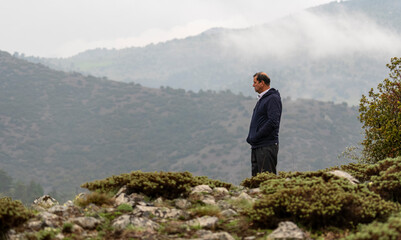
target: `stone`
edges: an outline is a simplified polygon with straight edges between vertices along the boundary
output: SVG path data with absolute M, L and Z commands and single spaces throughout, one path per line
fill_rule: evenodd
M 218 218 L 213 216 L 214 217 L 207 216 L 203 216 L 203 217 L 190 220 L 186 222 L 187 224 L 188 225 L 192 227 L 198 227 L 211 229 L 214 228 L 218 221 Z
M 72 222 L 79 225 L 80 226 L 85 229 L 90 229 L 88 230 L 95 229 L 101 222 L 101 221 L 93 217 L 79 217 L 71 219 Z
M 58 215 L 52 213 L 46 212 L 42 212 L 38 214 L 38 215 L 41 220 L 43 224 L 43 226 L 48 227 L 56 228 L 61 226 L 62 220 Z
M 251 200 L 252 202 L 253 198 L 248 195 L 247 193 L 243 192 L 236 198 L 240 199 Z
M 67 214 L 67 212 L 69 208 L 66 206 L 56 205 L 48 209 L 48 212 L 55 214 L 59 216 L 66 216 Z
M 191 204 L 188 200 L 184 199 L 175 199 L 174 203 L 177 208 L 182 209 L 186 209 L 190 207 L 191 205 Z
M 249 195 L 253 195 L 251 196 L 256 195 L 257 195 L 261 193 L 261 192 L 260 188 L 252 188 L 254 189 L 249 189 L 248 191 Z
M 226 218 L 229 218 L 237 215 L 239 214 L 235 211 L 231 209 L 226 209 L 228 210 L 224 210 L 219 214 L 222 216 Z
M 340 170 L 335 170 L 328 172 L 328 173 L 332 174 L 341 178 L 344 178 L 349 180 L 351 184 L 358 184 L 359 182 L 358 180 L 348 173 Z
M 43 225 L 43 222 L 39 220 L 31 220 L 27 222 L 27 227 L 33 230 L 38 231 L 41 229 L 42 229 Z
M 222 187 L 217 187 L 213 189 L 213 196 L 221 198 L 222 197 L 228 196 L 229 194 L 228 190 L 226 188 Z
M 214 233 L 206 234 L 202 236 L 202 240 L 235 240 L 229 233 L 225 232 L 216 232 L 218 233 Z
M 301 240 L 306 239 L 306 235 L 305 234 L 301 229 L 297 227 L 297 225 L 292 222 L 288 221 L 284 221 L 286 222 L 280 222 L 278 228 L 275 230 L 269 235 L 268 235 L 267 239 L 276 240 L 290 240 L 288 239 L 295 240 Z
M 191 192 L 191 194 L 196 193 L 211 193 L 214 191 L 209 187 L 211 186 L 205 185 L 199 185 L 195 187 L 194 187 Z
M 213 196 L 207 195 L 203 195 L 200 197 L 200 201 L 206 204 L 212 205 L 216 205 L 215 198 Z
M 125 228 L 129 225 L 131 224 L 135 226 L 136 227 L 154 230 L 158 229 L 160 226 L 156 223 L 146 218 L 138 217 L 133 216 L 135 215 L 129 214 L 125 214 L 115 219 L 112 224 L 113 227 L 121 230 Z
M 148 217 L 153 216 L 164 219 L 177 218 L 183 217 L 184 218 L 188 218 L 189 214 L 181 210 L 172 208 L 161 207 L 143 206 L 137 205 L 133 211 L 133 214 L 138 217 Z
M 34 200 L 32 205 L 33 207 L 38 206 L 45 208 L 49 208 L 53 206 L 57 205 L 60 203 L 55 199 L 53 198 L 49 195 L 45 195 L 43 196 L 38 198 Z
M 116 199 L 115 197 L 115 204 L 118 206 L 122 204 L 127 204 L 131 201 L 130 200 L 126 194 L 125 193 L 121 193 L 121 195 L 120 193 Z

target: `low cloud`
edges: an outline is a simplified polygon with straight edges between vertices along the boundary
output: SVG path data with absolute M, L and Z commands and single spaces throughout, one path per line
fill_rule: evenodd
M 225 35 L 222 40 L 223 45 L 232 51 L 233 49 L 237 49 L 242 56 L 254 57 L 270 55 L 282 59 L 287 59 L 293 56 L 301 54 L 306 54 L 310 57 L 315 58 L 319 58 L 345 56 L 357 52 L 368 52 L 380 54 L 395 54 L 401 52 L 401 35 L 381 26 L 363 14 L 348 14 L 344 12 L 330 15 L 321 15 L 308 12 L 304 12 L 297 15 L 279 21 L 245 30 L 241 31 L 234 31 Z

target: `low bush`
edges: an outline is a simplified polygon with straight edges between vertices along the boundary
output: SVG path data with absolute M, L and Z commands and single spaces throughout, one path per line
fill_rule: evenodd
M 113 176 L 105 179 L 83 184 L 81 187 L 86 188 L 92 191 L 109 192 L 115 192 L 124 185 L 128 187 L 128 192 L 142 193 L 150 197 L 163 197 L 169 199 L 177 198 L 181 195 L 188 195 L 192 187 L 199 185 L 206 184 L 212 187 L 225 187 L 229 189 L 232 187 L 232 184 L 222 182 L 217 180 L 213 180 L 206 177 L 194 177 L 190 172 L 147 172 L 135 171 L 128 174 L 122 174 L 118 176 Z
M 401 239 L 401 213 L 392 216 L 385 222 L 380 222 L 376 221 L 370 224 L 366 225 L 361 225 L 356 233 L 351 234 L 344 239 L 347 240 L 367 240 L 390 239 Z
M 114 201 L 108 194 L 105 193 L 94 192 L 87 194 L 82 197 L 75 199 L 75 203 L 79 206 L 81 207 L 85 207 L 89 205 L 89 204 L 93 204 L 99 206 L 107 205 L 105 206 L 111 205 L 115 202 Z
M 273 179 L 277 179 L 280 178 L 276 175 L 272 173 L 267 172 L 263 172 L 258 174 L 257 175 L 250 178 L 246 178 L 246 179 L 242 181 L 240 185 L 241 185 L 248 188 L 258 188 L 262 182 Z
M 32 217 L 33 217 L 33 213 L 24 207 L 24 205 L 19 201 L 13 201 L 11 198 L 7 197 L 2 197 L 4 198 L 0 198 L 0 236 L 4 236 L 8 231 L 10 229 L 18 226 L 23 224 L 24 223 Z
M 261 199 L 257 201 L 247 213 L 254 222 L 265 227 L 276 227 L 279 222 L 288 220 L 300 223 L 313 229 L 318 229 L 325 226 L 344 227 L 353 227 L 360 223 L 368 223 L 378 218 L 384 218 L 396 210 L 396 204 L 385 201 L 378 195 L 372 192 L 364 185 L 352 185 L 348 180 L 320 171 L 322 172 L 294 173 L 288 175 L 284 178 L 267 180 L 262 183 L 260 187 L 264 195 Z
M 384 199 L 393 201 L 401 203 L 401 158 L 395 164 L 389 167 L 385 171 L 381 171 L 378 176 L 372 176 L 370 180 L 371 180 L 371 184 L 369 186 L 370 189 L 380 195 Z

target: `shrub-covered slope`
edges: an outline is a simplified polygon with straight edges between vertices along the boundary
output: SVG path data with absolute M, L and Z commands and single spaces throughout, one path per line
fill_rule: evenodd
M 53 187 L 59 192 L 67 193 L 73 191 L 83 182 L 96 178 L 100 178 L 126 171 L 189 171 L 195 175 L 201 175 L 236 183 L 250 175 L 250 152 L 245 140 L 252 110 L 256 100 L 233 94 L 229 91 L 217 93 L 210 91 L 196 93 L 168 88 L 155 89 L 145 88 L 137 84 L 129 84 L 72 73 L 54 71 L 42 65 L 30 63 L 13 57 L 7 53 L 0 51 L 0 168 L 9 173 L 15 179 L 32 179 L 44 186 L 46 193 Z M 355 108 L 350 108 L 345 104 L 338 104 L 306 100 L 292 100 L 283 98 L 283 112 L 280 136 L 279 170 L 314 170 L 336 165 L 336 157 L 347 145 L 359 142 L 362 138 Z

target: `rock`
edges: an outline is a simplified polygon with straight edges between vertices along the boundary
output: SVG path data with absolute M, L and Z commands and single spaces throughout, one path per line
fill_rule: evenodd
M 46 209 L 59 204 L 57 200 L 53 198 L 49 195 L 45 195 L 43 196 L 38 198 L 33 201 L 32 207 L 34 207 L 38 206 Z
M 27 222 L 27 227 L 33 230 L 38 231 L 43 227 L 43 222 L 39 220 L 31 220 Z
M 257 195 L 261 193 L 261 192 L 260 188 L 252 188 L 254 189 L 249 189 L 248 193 L 253 196 L 253 195 Z
M 226 209 L 228 210 L 224 210 L 219 214 L 222 216 L 226 218 L 229 218 L 238 214 L 237 212 L 231 209 Z
M 143 206 L 137 205 L 135 209 L 133 210 L 133 214 L 138 217 L 146 217 L 153 216 L 164 219 L 175 218 L 183 217 L 184 218 L 188 218 L 188 213 L 178 209 L 172 209 L 164 207 L 159 207 Z
M 63 216 L 67 215 L 68 207 L 59 205 L 56 205 L 48 209 L 48 212 L 55 214 L 59 216 Z
M 72 233 L 78 234 L 82 234 L 84 231 L 84 229 L 80 226 L 76 224 L 73 224 L 72 229 L 71 228 Z
M 42 212 L 38 214 L 38 215 L 42 222 L 43 226 L 48 227 L 56 228 L 61 226 L 62 221 L 61 217 L 60 217 L 55 214 L 47 212 Z
M 119 191 L 115 194 L 114 198 L 116 198 L 122 194 L 122 193 L 126 194 L 127 192 L 127 188 L 128 187 L 124 186 L 120 188 Z
M 101 221 L 93 217 L 79 217 L 71 219 L 72 222 L 79 225 L 80 226 L 85 229 L 90 229 L 88 230 L 95 229 L 101 222 Z
M 178 207 L 180 209 L 186 209 L 190 207 L 191 205 L 191 204 L 188 200 L 184 199 L 175 199 L 174 203 L 176 207 Z
M 229 193 L 227 189 L 223 187 L 217 187 L 213 189 L 213 195 L 214 197 L 218 197 L 221 198 L 229 195 Z
M 234 239 L 231 235 L 226 232 L 220 232 L 214 233 L 211 231 L 202 229 L 196 232 L 196 235 L 200 237 L 201 238 L 196 238 L 192 240 L 234 240 Z
M 194 187 L 191 192 L 191 194 L 198 193 L 211 193 L 214 191 L 209 187 L 211 186 L 205 185 L 199 185 L 195 187 Z
M 163 198 L 161 197 L 157 198 L 156 200 L 154 200 L 153 204 L 158 207 L 162 206 L 164 201 L 163 202 Z
M 359 181 L 351 175 L 349 173 L 339 170 L 335 170 L 328 172 L 329 173 L 342 178 L 348 179 L 352 184 L 356 184 L 360 182 Z
M 267 239 L 276 240 L 281 239 L 285 240 L 289 239 L 294 240 L 302 239 L 306 239 L 305 233 L 292 222 L 288 221 L 284 222 L 279 222 L 279 227 L 275 230 L 269 235 L 268 235 Z
M 253 198 L 248 195 L 247 193 L 243 192 L 236 198 L 240 199 L 251 200 L 252 202 Z
M 198 227 L 211 229 L 215 227 L 216 223 L 218 222 L 218 218 L 217 217 L 203 216 L 204 217 L 194 219 L 186 222 L 187 224 L 188 225 L 192 227 Z
M 225 232 L 220 232 L 216 233 L 212 233 L 208 234 L 202 236 L 202 240 L 235 240 L 229 233 Z
M 122 204 L 128 204 L 132 206 L 135 205 L 135 201 L 130 201 L 130 199 L 125 193 L 121 193 L 116 199 L 115 197 L 115 204 L 118 206 Z
M 216 205 L 215 198 L 213 196 L 207 195 L 202 195 L 200 199 L 200 201 L 206 204 L 212 205 Z
M 117 218 L 113 221 L 112 226 L 116 228 L 121 230 L 125 228 L 130 224 L 134 225 L 136 227 L 154 230 L 158 229 L 160 226 L 156 223 L 146 218 L 138 217 L 133 216 L 135 215 L 129 214 L 131 215 L 126 214 Z

